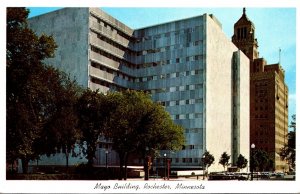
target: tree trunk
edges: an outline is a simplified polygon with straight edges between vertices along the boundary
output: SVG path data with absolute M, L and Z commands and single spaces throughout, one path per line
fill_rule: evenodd
M 68 169 L 69 165 L 69 155 L 66 151 L 65 155 L 66 157 L 66 171 L 68 174 L 69 167 Z
M 95 150 L 93 146 L 89 145 L 88 148 L 88 153 L 87 151 L 88 157 L 87 155 L 88 162 L 88 166 L 92 167 L 93 163 L 94 156 Z
M 145 175 L 144 180 L 149 180 L 149 175 L 148 164 L 147 157 L 144 157 L 144 171 Z
M 37 158 L 36 161 L 36 168 L 35 172 L 38 172 L 39 170 L 39 163 L 38 165 L 39 158 Z
M 22 163 L 22 166 L 23 174 L 27 174 L 28 172 L 28 159 L 26 157 L 22 157 L 21 159 Z
M 128 153 L 125 153 L 125 169 L 124 176 L 124 180 L 127 180 L 127 171 L 128 157 Z
M 123 172 L 124 158 L 124 154 L 123 153 L 119 153 L 119 158 L 120 164 L 119 162 L 120 167 L 119 165 L 120 170 L 119 168 L 120 171 L 119 172 L 119 180 L 122 180 L 123 178 Z

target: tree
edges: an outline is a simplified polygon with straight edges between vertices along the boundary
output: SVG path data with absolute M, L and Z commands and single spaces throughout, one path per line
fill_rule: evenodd
M 51 109 L 51 116 L 47 121 L 44 126 L 42 135 L 40 139 L 40 143 L 35 147 L 46 147 L 45 151 L 47 155 L 54 153 L 58 150 L 62 150 L 66 157 L 66 166 L 68 169 L 68 162 L 70 153 L 74 153 L 72 150 L 76 141 L 80 139 L 81 135 L 80 131 L 78 128 L 78 116 L 76 110 L 76 104 L 78 99 L 81 92 L 81 88 L 77 85 L 75 81 L 70 79 L 68 75 L 53 68 L 49 67 L 48 69 L 50 70 L 47 77 L 52 77 L 51 84 L 48 85 L 51 90 L 47 95 L 52 96 L 53 102 Z
M 79 118 L 78 125 L 81 132 L 81 141 L 83 144 L 84 140 L 87 144 L 87 154 L 88 164 L 91 168 L 95 154 L 97 143 L 98 138 L 102 135 L 104 135 L 104 123 L 106 118 L 108 114 L 109 108 L 106 103 L 104 94 L 100 93 L 98 91 L 93 91 L 89 89 L 86 89 L 79 98 L 77 104 L 77 109 Z
M 229 165 L 229 162 L 230 156 L 225 152 L 224 151 L 220 158 L 219 163 L 220 164 L 223 166 L 225 172 L 225 167 Z
M 77 115 L 74 108 L 77 100 L 80 89 L 74 81 L 70 79 L 68 75 L 52 67 L 48 66 L 43 63 L 44 59 L 54 56 L 54 52 L 57 47 L 52 36 L 43 35 L 37 36 L 27 25 L 28 10 L 24 8 L 7 8 L 7 48 L 6 52 L 7 62 L 6 66 L 7 72 L 7 161 L 10 162 L 18 158 L 22 159 L 23 172 L 26 173 L 28 160 L 39 159 L 40 155 L 45 154 L 49 155 L 56 152 L 57 148 L 63 147 L 66 154 L 67 164 L 68 167 L 68 154 L 72 146 L 75 142 L 75 139 L 79 137 L 79 133 L 76 127 L 77 123 Z
M 184 144 L 184 140 L 183 129 L 181 126 L 175 124 L 171 119 L 170 115 L 164 109 L 160 104 L 149 101 L 151 103 L 145 107 L 139 126 L 137 130 L 137 152 L 141 153 L 142 157 L 144 158 L 144 162 L 145 180 L 148 180 L 148 170 L 149 166 L 147 163 L 147 158 L 154 158 L 155 154 L 159 152 L 159 150 L 180 150 Z
M 288 143 L 280 150 L 279 154 L 281 158 L 281 160 L 286 160 L 289 165 L 290 169 L 295 169 L 295 146 L 296 128 L 296 115 L 293 115 L 292 118 L 291 124 L 288 126 L 294 130 L 288 132 L 287 139 L 288 137 Z
M 248 163 L 248 161 L 241 153 L 238 157 L 237 162 L 237 167 L 240 169 L 242 169 L 246 167 Z
M 213 165 L 214 160 L 215 160 L 213 155 L 208 152 L 210 151 L 205 151 L 205 152 L 202 156 L 202 162 L 205 170 L 207 169 L 208 171 L 208 169 L 211 165 L 212 163 Z
M 161 106 L 153 102 L 148 94 L 142 92 L 127 90 L 128 91 L 109 93 L 107 96 L 110 102 L 110 106 L 114 107 L 114 111 L 112 111 L 107 124 L 107 136 L 112 139 L 114 150 L 119 153 L 120 163 L 120 179 L 125 178 L 126 180 L 126 171 L 128 155 L 134 152 L 140 154 L 144 160 L 144 166 L 147 178 L 148 166 L 145 159 L 159 149 L 177 149 L 182 146 L 184 141 L 183 130 L 182 128 L 174 124 L 169 115 Z M 123 167 L 125 164 L 125 173 Z
M 253 162 L 252 164 L 250 160 L 250 162 L 253 169 L 256 169 L 260 171 L 273 170 L 274 168 L 274 162 L 271 158 L 268 153 L 263 150 L 259 149 L 257 149 L 253 151 L 252 156 L 253 160 L 251 161 Z
M 7 61 L 6 66 L 7 78 L 6 107 L 7 115 L 7 161 L 10 162 L 18 158 L 22 159 L 23 172 L 27 173 L 27 164 L 29 159 L 33 159 L 37 157 L 34 148 L 34 143 L 40 136 L 44 124 L 50 116 L 46 114 L 49 100 L 46 94 L 48 85 L 43 81 L 47 74 L 47 68 L 43 65 L 42 61 L 46 58 L 54 56 L 54 52 L 56 45 L 52 36 L 43 35 L 39 37 L 35 35 L 33 31 L 27 27 L 27 19 L 29 11 L 24 8 L 7 8 L 7 42 L 6 57 Z

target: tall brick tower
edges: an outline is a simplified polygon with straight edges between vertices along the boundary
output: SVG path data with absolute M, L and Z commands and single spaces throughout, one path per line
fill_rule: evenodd
M 250 76 L 250 142 L 255 144 L 256 149 L 260 149 L 265 151 L 269 154 L 273 161 L 273 169 L 277 171 L 286 171 L 288 167 L 285 161 L 281 161 L 279 154 L 281 148 L 287 143 L 288 123 L 288 88 L 284 81 L 285 73 L 279 63 L 275 64 L 267 65 L 267 61 L 263 58 L 259 58 L 257 39 L 255 37 L 255 28 L 253 23 L 249 19 L 246 14 L 246 9 L 243 7 L 243 14 L 239 20 L 234 25 L 234 34 L 232 37 L 232 41 L 250 60 L 249 68 Z
M 234 24 L 234 34 L 232 37 L 232 41 L 240 50 L 244 52 L 244 53 L 250 60 L 250 73 L 252 73 L 253 68 L 251 68 L 251 67 L 253 63 L 254 59 L 257 59 L 259 54 L 257 49 L 258 47 L 258 43 L 256 38 L 255 37 L 255 28 L 254 24 L 250 21 L 246 14 L 246 10 L 247 9 L 243 8 L 243 14 L 239 20 Z

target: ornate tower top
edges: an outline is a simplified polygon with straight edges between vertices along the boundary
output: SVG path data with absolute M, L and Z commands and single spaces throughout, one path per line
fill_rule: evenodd
M 246 56 L 252 61 L 257 58 L 258 58 L 258 52 L 257 50 L 258 46 L 257 41 L 255 37 L 255 27 L 252 21 L 247 17 L 246 12 L 246 8 L 243 8 L 243 13 L 239 20 L 234 24 L 234 34 L 232 37 L 232 42 L 242 51 L 243 51 Z

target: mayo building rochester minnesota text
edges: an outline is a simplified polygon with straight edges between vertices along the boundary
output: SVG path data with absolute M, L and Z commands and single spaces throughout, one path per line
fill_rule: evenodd
M 250 59 L 223 33 L 221 23 L 212 15 L 206 14 L 190 18 L 155 25 L 139 29 L 132 29 L 98 8 L 65 8 L 49 13 L 31 18 L 28 24 L 39 34 L 44 33 L 53 35 L 58 46 L 55 57 L 47 60 L 47 64 L 57 67 L 73 76 L 80 85 L 105 93 L 109 91 L 117 91 L 127 89 L 132 89 L 148 91 L 151 95 L 154 101 L 160 102 L 170 114 L 173 120 L 185 128 L 186 144 L 181 151 L 173 152 L 162 150 L 161 158 L 156 158 L 156 167 L 163 166 L 163 153 L 167 153 L 167 158 L 171 158 L 171 168 L 176 169 L 202 169 L 201 156 L 207 150 L 217 158 L 225 151 L 231 156 L 231 163 L 235 164 L 239 154 L 245 155 L 249 162 L 250 128 Z M 100 143 L 96 154 L 95 165 L 105 164 L 105 150 L 110 149 Z M 109 159 L 111 164 L 118 164 L 118 158 L 113 151 Z M 223 170 L 222 166 L 215 162 L 209 170 Z

